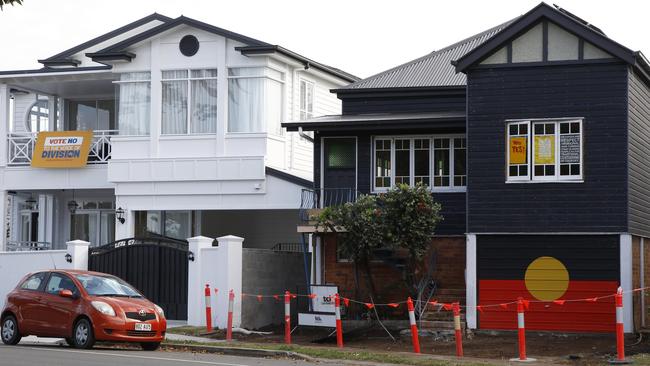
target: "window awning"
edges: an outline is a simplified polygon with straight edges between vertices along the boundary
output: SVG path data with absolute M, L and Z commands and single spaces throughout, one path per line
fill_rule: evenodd
M 466 116 L 464 112 L 418 112 L 416 113 L 385 113 L 365 114 L 343 115 L 328 115 L 292 122 L 286 122 L 281 124 L 289 131 L 297 131 L 301 128 L 305 131 L 345 130 L 386 129 L 391 129 L 445 127 L 465 127 Z

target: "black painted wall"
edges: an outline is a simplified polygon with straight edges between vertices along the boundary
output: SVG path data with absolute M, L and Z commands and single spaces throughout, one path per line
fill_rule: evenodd
M 338 96 L 342 101 L 342 108 L 343 114 L 391 113 L 430 112 L 438 112 L 465 111 L 466 105 L 465 92 L 463 88 L 452 90 L 441 91 L 437 90 L 410 90 L 406 88 L 396 93 L 385 92 L 375 93 L 361 93 L 339 94 Z
M 629 155 L 628 159 L 629 179 L 628 187 L 629 197 L 629 229 L 630 233 L 650 238 L 650 89 L 634 71 L 630 70 L 628 81 L 628 105 L 629 133 L 628 141 Z
M 523 280 L 527 267 L 536 259 L 543 256 L 550 256 L 559 260 L 566 266 L 571 280 L 612 280 L 616 281 L 620 278 L 619 243 L 620 237 L 616 235 L 478 235 L 477 240 L 477 278 L 495 280 L 510 279 Z
M 627 232 L 627 67 L 621 63 L 596 64 L 473 69 L 468 72 L 468 224 L 468 232 Z M 559 117 L 584 117 L 584 183 L 505 183 L 506 145 L 505 120 L 523 118 L 555 118 Z

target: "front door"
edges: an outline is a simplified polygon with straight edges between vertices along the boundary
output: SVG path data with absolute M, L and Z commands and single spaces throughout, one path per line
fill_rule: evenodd
M 356 197 L 356 153 L 357 145 L 356 138 L 344 137 L 336 138 L 323 138 L 324 151 L 323 158 L 323 189 L 321 192 L 321 203 L 325 206 L 338 205 L 347 202 L 353 201 Z

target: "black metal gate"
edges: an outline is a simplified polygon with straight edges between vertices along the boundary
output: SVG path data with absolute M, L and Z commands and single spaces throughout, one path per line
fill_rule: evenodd
M 188 242 L 165 238 L 132 238 L 121 240 L 98 247 L 90 248 L 88 270 L 111 274 L 121 278 L 132 285 L 140 291 L 149 299 L 163 308 L 168 319 L 183 320 L 187 319 L 188 249 Z

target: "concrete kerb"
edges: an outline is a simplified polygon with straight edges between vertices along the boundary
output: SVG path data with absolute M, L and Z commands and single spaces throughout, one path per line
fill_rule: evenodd
M 195 345 L 180 343 L 175 343 L 165 342 L 160 346 L 164 349 L 178 349 L 197 352 L 202 352 L 215 353 L 233 356 L 264 358 L 287 358 L 311 362 L 316 362 L 318 359 L 305 355 L 290 351 L 257 349 L 238 347 L 228 347 L 205 345 Z

